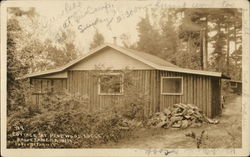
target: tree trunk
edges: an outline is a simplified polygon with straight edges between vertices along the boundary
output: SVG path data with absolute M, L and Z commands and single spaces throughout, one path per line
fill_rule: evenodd
M 201 69 L 204 70 L 203 61 L 203 30 L 201 30 L 200 33 L 200 59 Z
M 203 47 L 203 69 L 206 70 L 207 68 L 207 48 L 206 44 L 207 46 L 206 33 L 206 29 L 203 29 L 202 37 L 203 39 L 202 38 L 203 42 L 203 45 L 202 43 Z
M 227 67 L 227 75 L 229 75 L 229 58 L 230 44 L 229 31 L 229 25 L 228 23 L 226 28 L 227 30 L 227 53 L 226 60 L 227 62 L 226 61 Z
M 222 53 L 222 52 L 217 52 L 220 53 L 221 53 L 221 54 L 219 54 L 218 59 L 217 57 L 217 61 L 216 70 L 220 72 L 221 72 L 222 66 L 220 65 L 221 59 L 221 57 Z M 221 28 L 221 24 L 219 20 L 218 22 L 218 29 L 217 27 L 218 31 L 217 29 L 218 35 L 217 39 L 218 38 L 217 40 L 220 40 Z
M 237 48 L 237 37 L 236 33 L 237 29 L 236 26 L 236 22 L 234 22 L 234 37 L 235 49 L 236 52 Z
M 204 38 L 205 42 L 204 40 L 205 46 L 205 50 L 204 48 L 205 52 L 204 51 L 205 59 L 204 63 L 205 61 L 204 68 L 206 70 L 208 66 L 208 16 L 206 16 L 205 27 L 204 34 Z

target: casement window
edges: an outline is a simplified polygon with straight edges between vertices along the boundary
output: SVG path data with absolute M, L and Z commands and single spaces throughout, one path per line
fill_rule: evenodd
M 183 78 L 181 77 L 162 77 L 161 80 L 161 94 L 164 95 L 182 95 L 183 93 Z
M 65 87 L 67 86 L 63 84 L 63 79 L 34 79 L 33 81 L 32 79 L 33 88 L 34 86 L 33 90 L 33 94 L 43 94 L 52 92 L 57 93 L 63 92 Z
M 42 94 L 42 80 L 40 79 L 34 79 L 33 81 L 32 79 L 33 89 L 34 87 L 33 92 L 32 94 Z
M 123 80 L 124 78 L 122 74 L 118 73 L 110 73 L 106 74 L 101 74 L 99 78 L 98 89 L 98 94 L 101 95 L 122 95 L 123 93 Z
M 51 85 L 52 83 L 51 87 L 51 91 L 55 93 L 59 93 L 64 92 L 65 87 L 66 88 L 64 84 L 63 83 L 64 80 L 62 79 L 54 79 L 52 80 L 51 81 Z

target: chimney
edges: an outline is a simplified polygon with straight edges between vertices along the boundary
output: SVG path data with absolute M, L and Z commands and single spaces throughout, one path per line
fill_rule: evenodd
M 117 37 L 115 35 L 113 38 L 113 44 L 116 45 L 117 45 Z

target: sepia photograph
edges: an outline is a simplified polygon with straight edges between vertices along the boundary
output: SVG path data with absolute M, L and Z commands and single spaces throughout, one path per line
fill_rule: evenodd
M 250 34 L 244 26 L 249 25 L 249 20 L 244 22 L 244 13 L 249 14 L 248 10 L 236 6 L 230 1 L 218 1 L 218 7 L 210 7 L 212 0 L 202 3 L 193 3 L 185 1 L 178 3 L 172 0 L 138 1 L 127 1 L 58 1 L 35 3 L 28 3 L 24 1 L 15 5 L 1 7 L 1 12 L 5 11 L 6 36 L 1 33 L 1 39 L 6 38 L 5 52 L 1 52 L 1 116 L 5 118 L 1 141 L 5 141 L 4 146 L 6 150 L 47 150 L 54 149 L 61 150 L 73 149 L 82 150 L 133 149 L 143 150 L 144 156 L 155 155 L 165 156 L 170 155 L 180 155 L 177 149 L 203 150 L 204 155 L 210 155 L 208 150 L 228 150 L 227 154 L 234 155 L 236 149 L 248 148 L 242 155 L 249 151 L 248 145 L 244 145 L 243 131 L 248 132 L 249 102 L 242 102 L 250 96 L 246 89 L 249 85 L 249 61 L 243 62 L 244 52 L 249 59 L 249 51 L 244 43 L 249 39 L 243 37 Z M 3 64 L 6 68 L 3 73 Z M 245 138 L 250 134 L 245 134 Z

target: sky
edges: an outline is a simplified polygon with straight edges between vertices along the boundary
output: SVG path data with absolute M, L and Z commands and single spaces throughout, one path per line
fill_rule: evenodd
M 39 15 L 36 22 L 37 22 L 35 26 L 36 30 L 33 30 L 35 36 L 41 39 L 49 38 L 53 41 L 57 41 L 60 37 L 61 33 L 68 30 L 72 30 L 69 34 L 74 42 L 77 48 L 83 53 L 87 53 L 89 50 L 89 46 L 93 39 L 94 34 L 97 29 L 104 37 L 106 42 L 113 43 L 113 37 L 117 37 L 117 44 L 122 46 L 121 40 L 119 37 L 124 33 L 129 35 L 131 43 L 135 43 L 138 39 L 137 24 L 143 16 L 144 18 L 146 9 L 155 5 L 152 1 L 143 1 L 146 3 L 139 3 L 139 1 L 133 1 L 133 3 L 126 1 L 111 1 L 107 2 L 103 1 L 102 2 L 94 1 L 90 3 L 86 1 L 62 2 L 51 3 L 47 1 L 38 5 L 34 6 L 36 11 Z M 210 55 L 213 50 L 212 46 L 209 42 L 208 47 L 208 51 Z M 234 45 L 232 42 L 230 45 L 231 53 L 234 49 Z M 24 25 L 29 26 L 28 22 L 26 20 L 22 20 Z M 30 29 L 35 27 L 30 24 Z M 152 18 L 160 18 L 156 16 Z M 29 30 L 28 26 L 26 30 Z
M 119 37 L 124 33 L 129 35 L 131 42 L 135 42 L 138 40 L 137 25 L 140 19 L 145 16 L 145 8 L 144 4 L 137 5 L 137 7 L 126 4 L 126 8 L 124 4 L 114 2 L 88 3 L 85 4 L 83 0 L 80 2 L 71 2 L 52 4 L 48 5 L 44 4 L 35 7 L 36 12 L 39 14 L 38 19 L 38 23 L 36 31 L 36 36 L 43 39 L 48 38 L 56 42 L 56 40 L 62 31 L 66 31 L 70 29 L 75 36 L 74 38 L 77 48 L 86 53 L 93 38 L 95 31 L 98 30 L 104 37 L 106 42 L 113 43 L 113 37 L 117 37 L 117 44 L 121 46 L 121 40 Z

